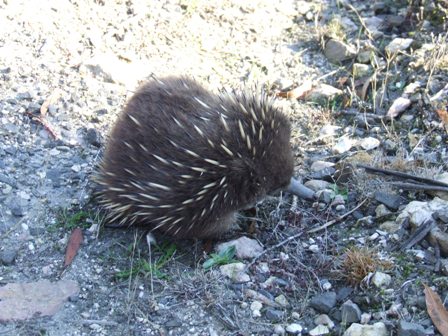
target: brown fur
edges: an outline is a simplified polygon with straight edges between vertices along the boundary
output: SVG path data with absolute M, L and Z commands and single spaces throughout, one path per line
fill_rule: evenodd
M 236 212 L 260 200 L 269 193 L 284 187 L 289 183 L 293 170 L 293 158 L 289 143 L 290 135 L 290 124 L 286 117 L 271 105 L 266 96 L 255 96 L 248 94 L 211 94 L 193 80 L 182 78 L 167 78 L 151 81 L 140 88 L 129 101 L 125 109 L 118 118 L 111 134 L 97 179 L 101 187 L 100 195 L 105 206 L 110 212 L 110 220 L 124 226 L 139 223 L 177 237 L 186 238 L 201 238 L 217 236 L 228 230 L 233 221 Z

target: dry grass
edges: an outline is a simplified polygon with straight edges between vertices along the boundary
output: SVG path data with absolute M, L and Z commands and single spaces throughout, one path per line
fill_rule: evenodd
M 369 275 L 369 273 L 373 273 L 378 270 L 390 269 L 393 266 L 390 262 L 382 260 L 377 256 L 377 251 L 368 247 L 350 247 L 342 257 L 342 261 L 339 267 L 338 272 L 343 279 L 352 285 L 359 285 L 365 277 Z

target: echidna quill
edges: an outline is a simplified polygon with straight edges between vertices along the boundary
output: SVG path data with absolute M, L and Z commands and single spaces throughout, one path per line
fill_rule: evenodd
M 290 124 L 286 116 L 272 105 L 272 101 L 264 93 L 257 96 L 245 93 L 225 93 L 218 95 L 210 93 L 196 82 L 186 78 L 166 78 L 153 80 L 142 86 L 128 102 L 126 107 L 119 117 L 110 135 L 101 166 L 96 179 L 99 184 L 101 202 L 109 212 L 108 222 L 116 226 L 128 226 L 137 223 L 179 238 L 212 238 L 226 232 L 235 221 L 236 212 L 254 205 L 268 194 L 280 189 L 301 187 L 291 178 L 293 173 L 293 157 L 290 145 Z

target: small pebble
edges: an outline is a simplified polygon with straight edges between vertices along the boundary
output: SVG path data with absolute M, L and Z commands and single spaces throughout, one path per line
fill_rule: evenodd
M 286 327 L 286 331 L 291 334 L 296 335 L 302 332 L 303 328 L 300 324 L 294 323 L 292 323 Z
M 328 327 L 324 325 L 319 325 L 309 331 L 309 335 L 311 336 L 315 336 L 326 335 L 330 333 L 330 331 Z

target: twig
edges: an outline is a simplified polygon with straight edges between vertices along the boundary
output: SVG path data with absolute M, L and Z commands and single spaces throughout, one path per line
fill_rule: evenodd
M 440 270 L 441 265 L 440 254 L 440 247 L 436 240 L 434 248 L 436 261 L 435 263 L 434 270 L 435 272 L 439 272 Z
M 104 320 L 95 320 L 85 319 L 81 321 L 83 325 L 94 324 L 109 326 L 117 326 L 118 324 L 117 322 Z
M 58 139 L 58 136 L 46 119 L 42 117 L 37 116 L 30 112 L 25 112 L 32 120 L 39 123 L 49 132 L 52 137 L 56 140 Z
M 354 212 L 362 206 L 367 200 L 368 199 L 364 199 L 361 203 L 359 203 L 356 207 L 344 214 L 320 226 L 313 229 L 307 231 L 307 233 L 314 233 L 327 228 L 332 225 L 345 218 Z
M 300 232 L 288 238 L 273 246 L 272 246 L 265 250 L 252 260 L 245 268 L 245 270 L 249 269 L 250 267 L 254 265 L 256 261 L 269 252 L 278 248 L 297 238 L 298 238 L 305 232 L 303 231 Z
M 425 237 L 429 232 L 432 228 L 435 223 L 433 220 L 429 219 L 421 224 L 415 232 L 405 242 L 397 247 L 398 246 L 392 247 L 391 251 L 401 250 L 405 250 L 410 248 L 425 238 Z
M 365 24 L 363 19 L 358 12 L 351 4 L 347 4 L 349 8 L 350 9 L 357 15 L 358 19 L 360 22 L 362 26 L 365 30 L 366 32 L 367 37 L 368 35 L 369 40 L 374 41 L 373 35 L 372 34 L 368 28 Z
M 403 178 L 411 179 L 417 181 L 422 182 L 433 185 L 438 186 L 444 187 L 448 187 L 448 184 L 440 181 L 432 180 L 434 179 L 425 178 L 397 171 L 388 170 L 379 168 L 376 168 L 361 164 L 357 164 L 358 169 L 359 168 L 364 168 L 366 171 L 374 173 L 381 173 L 387 175 L 395 176 Z
M 55 89 L 52 93 L 44 102 L 41 106 L 40 111 L 40 113 L 42 117 L 46 115 L 49 106 L 57 101 L 62 93 L 62 90 L 58 89 Z
M 298 238 L 304 234 L 304 231 L 300 231 L 300 232 L 292 236 L 291 236 L 275 245 L 270 247 L 269 248 L 265 250 L 252 260 L 245 268 L 245 270 L 249 269 L 250 267 L 254 265 L 257 260 L 258 260 L 264 255 L 280 247 L 297 238 Z M 368 199 L 365 199 L 359 204 L 354 208 L 348 212 L 340 216 L 333 220 L 328 222 L 323 225 L 313 229 L 307 231 L 307 233 L 313 233 L 319 231 L 328 227 L 345 218 L 361 207 L 367 200 Z
M 397 182 L 390 182 L 390 184 L 396 186 L 396 187 L 408 190 L 416 190 L 433 191 L 437 191 L 448 192 L 448 187 L 434 186 L 435 185 L 421 184 L 407 183 Z

